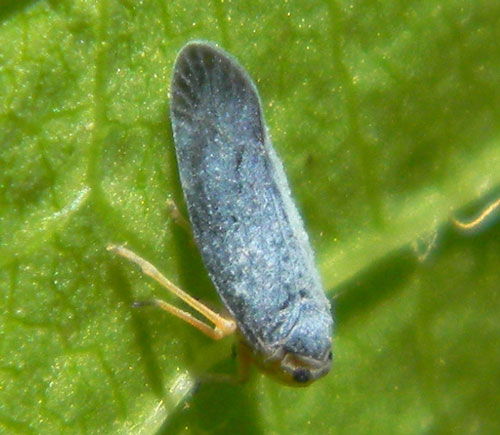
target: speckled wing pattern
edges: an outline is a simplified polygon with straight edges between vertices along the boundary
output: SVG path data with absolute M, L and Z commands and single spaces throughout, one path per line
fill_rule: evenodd
M 307 354 L 319 353 L 330 347 L 332 322 L 329 304 L 324 294 L 310 245 L 301 220 L 292 199 L 282 166 L 273 149 L 265 127 L 260 100 L 255 86 L 241 66 L 228 54 L 208 43 L 192 42 L 183 48 L 176 60 L 171 87 L 171 117 L 181 182 L 195 238 L 209 274 L 221 298 L 235 319 L 246 340 L 259 350 L 269 354 L 283 343 L 297 348 Z M 322 342 L 304 344 L 297 326 L 307 316 L 319 324 L 320 333 L 305 322 L 305 333 Z

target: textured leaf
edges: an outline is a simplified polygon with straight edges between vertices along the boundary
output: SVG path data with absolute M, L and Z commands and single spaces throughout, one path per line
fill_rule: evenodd
M 469 217 L 500 195 L 500 25 L 500 4 L 489 1 L 338 2 L 188 1 L 4 1 L 0 3 L 0 293 L 0 431 L 19 433 L 180 433 L 335 433 L 498 432 L 500 334 L 500 229 L 494 221 L 480 233 L 466 235 L 449 224 L 451 216 Z M 125 243 L 158 266 L 170 278 L 201 299 L 220 305 L 190 238 L 168 218 L 166 199 L 182 202 L 168 117 L 168 89 L 173 62 L 179 47 L 194 38 L 216 41 L 240 60 L 258 84 L 275 147 L 282 158 L 313 243 L 328 294 L 338 303 L 333 373 L 307 388 L 294 391 L 256 373 L 244 386 L 206 384 L 194 389 L 199 374 L 235 371 L 230 339 L 215 344 L 175 318 L 151 308 L 132 309 L 132 301 L 167 295 L 131 265 L 105 251 L 108 242 Z

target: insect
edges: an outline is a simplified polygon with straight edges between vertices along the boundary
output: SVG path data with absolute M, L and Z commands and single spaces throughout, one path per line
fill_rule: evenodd
M 332 362 L 332 336 L 333 322 L 330 304 L 324 293 L 310 244 L 301 219 L 293 201 L 282 165 L 273 148 L 267 130 L 257 89 L 250 77 L 233 57 L 210 43 L 193 41 L 183 47 L 176 59 L 171 85 L 171 121 L 181 183 L 195 240 L 209 275 L 231 318 L 221 316 L 171 283 L 149 263 L 122 246 L 112 246 L 108 248 L 140 265 L 144 272 L 154 278 L 213 323 L 213 327 L 189 313 L 161 300 L 151 302 L 181 318 L 216 340 L 237 330 L 242 359 L 253 362 L 265 372 L 289 385 L 304 386 L 328 373 Z

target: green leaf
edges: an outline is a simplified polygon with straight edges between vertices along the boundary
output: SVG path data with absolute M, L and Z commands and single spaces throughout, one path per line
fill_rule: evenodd
M 191 1 L 145 2 L 104 0 L 18 1 L 4 0 L 0 5 L 0 293 L 0 431 L 19 433 L 201 433 L 334 433 L 499 432 L 499 394 L 500 228 L 495 222 L 471 237 L 452 227 L 450 217 L 470 217 L 500 195 L 500 25 L 500 3 L 488 1 L 338 2 Z M 308 388 L 296 390 L 278 384 L 256 372 L 245 386 L 206 384 L 194 389 L 199 374 L 235 371 L 230 339 L 215 344 L 187 325 L 156 309 L 131 309 L 132 301 L 167 295 L 130 264 L 106 252 L 107 243 L 125 243 L 197 297 L 221 306 L 192 243 L 167 215 L 166 199 L 182 201 L 168 117 L 168 87 L 175 54 L 186 42 L 194 38 L 216 41 L 240 60 L 258 84 L 274 145 L 282 158 L 313 243 L 328 294 L 335 300 L 337 319 L 332 373 Z

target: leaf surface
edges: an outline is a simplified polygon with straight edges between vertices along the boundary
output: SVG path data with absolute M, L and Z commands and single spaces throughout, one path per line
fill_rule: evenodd
M 0 299 L 0 429 L 16 433 L 201 433 L 292 433 L 337 433 L 498 432 L 500 336 L 499 227 L 493 220 L 474 235 L 463 234 L 450 224 L 450 217 L 468 218 L 500 195 L 500 25 L 500 5 L 490 1 L 400 2 L 244 2 L 15 1 L 6 0 L 0 8 Z M 131 265 L 105 251 L 108 243 L 124 243 L 151 261 L 174 282 L 217 307 L 219 303 L 193 244 L 168 216 L 166 202 L 169 197 L 182 204 L 168 115 L 168 88 L 175 54 L 191 39 L 214 40 L 240 60 L 257 83 L 275 147 L 282 159 L 311 237 L 328 294 L 335 300 L 337 320 L 332 373 L 306 389 L 293 390 L 256 373 L 244 386 L 209 384 L 194 388 L 199 374 L 235 371 L 230 339 L 215 344 L 178 320 L 156 309 L 131 309 L 132 301 L 167 295 Z

